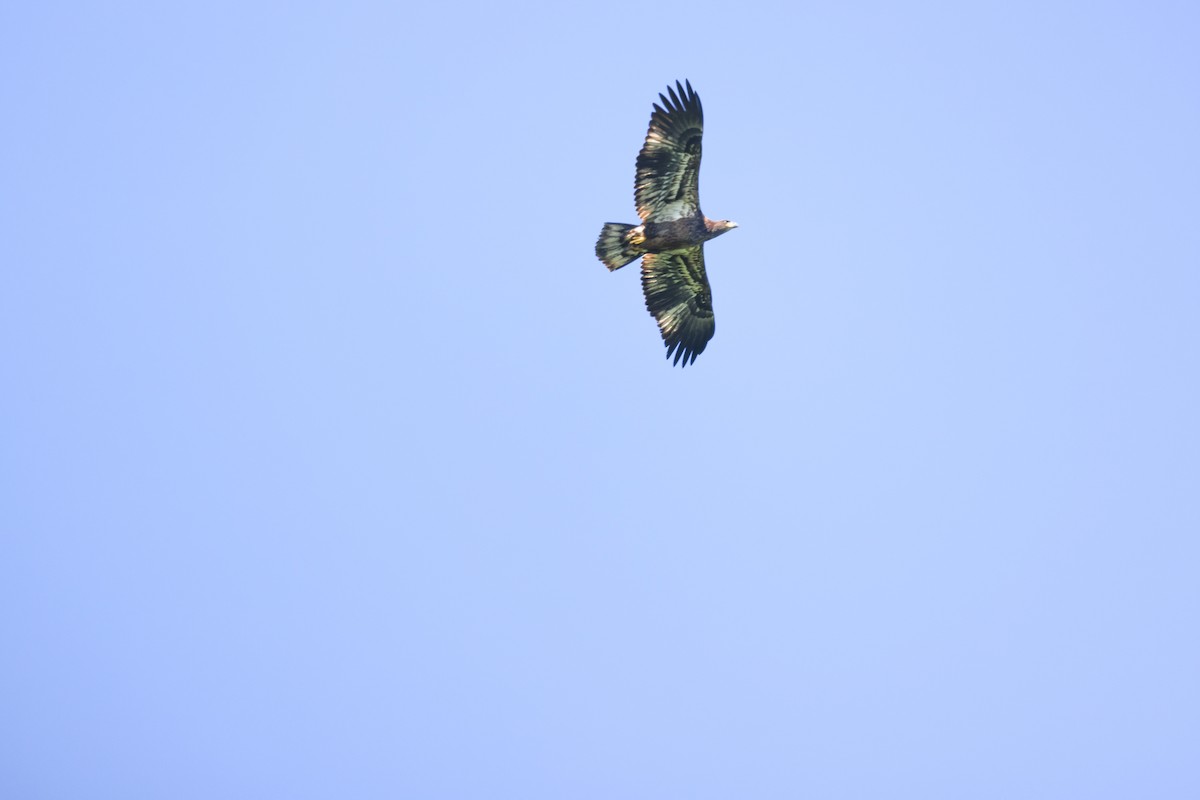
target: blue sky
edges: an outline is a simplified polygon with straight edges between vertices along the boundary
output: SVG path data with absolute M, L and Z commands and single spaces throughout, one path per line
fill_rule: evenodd
M 1200 49 L 1200 17 L 1192 3 L 728 4 L 701 2 L 651 4 L 11 4 L 0 12 L 0 282 L 0 638 L 0 795 L 16 798 L 672 798 L 1178 798 L 1200 796 L 1200 421 Z M 657 92 L 686 77 L 706 104 L 703 210 L 742 226 L 706 247 L 718 334 L 691 368 L 670 368 L 633 267 L 610 275 L 591 252 L 602 222 L 633 220 L 632 168 Z

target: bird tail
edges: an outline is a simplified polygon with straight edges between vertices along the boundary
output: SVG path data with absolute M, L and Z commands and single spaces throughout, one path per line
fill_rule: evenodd
M 645 252 L 639 247 L 645 240 L 639 226 L 619 223 L 605 223 L 595 247 L 596 255 L 610 271 L 619 269 L 637 258 Z

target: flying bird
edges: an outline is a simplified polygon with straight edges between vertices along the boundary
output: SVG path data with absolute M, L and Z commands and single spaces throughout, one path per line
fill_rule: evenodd
M 733 221 L 708 219 L 699 208 L 698 175 L 700 165 L 703 113 L 700 98 L 687 81 L 686 88 L 678 82 L 654 106 L 646 138 L 636 162 L 635 205 L 643 224 L 605 223 L 596 244 L 595 253 L 611 272 L 642 256 L 642 285 L 648 310 L 658 323 L 670 359 L 674 353 L 674 364 L 692 364 L 714 335 L 715 327 L 710 287 L 705 270 L 703 243 L 738 226 Z

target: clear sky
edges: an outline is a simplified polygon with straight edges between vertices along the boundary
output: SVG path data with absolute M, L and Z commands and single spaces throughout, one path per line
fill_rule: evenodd
M 7 3 L 0 12 L 0 795 L 6 798 L 997 798 L 1200 798 L 1200 10 L 1189 2 L 692 3 L 336 3 Z M 672 368 L 642 298 L 636 265 L 610 275 L 592 254 L 601 223 L 633 220 L 633 166 L 657 92 L 687 77 L 703 98 L 707 124 L 700 194 L 705 212 L 741 225 L 706 248 L 718 333 L 691 368 Z

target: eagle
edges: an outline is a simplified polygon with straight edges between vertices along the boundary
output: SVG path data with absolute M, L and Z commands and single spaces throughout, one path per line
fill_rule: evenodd
M 704 350 L 715 331 L 711 291 L 705 269 L 703 243 L 739 226 L 733 221 L 708 219 L 699 208 L 698 184 L 703 126 L 703 111 L 699 97 L 687 81 L 686 87 L 677 81 L 674 88 L 668 86 L 667 95 L 659 94 L 661 105 L 655 102 L 645 141 L 636 161 L 635 205 L 643 224 L 605 223 L 595 246 L 596 257 L 612 272 L 641 257 L 642 285 L 648 311 L 656 319 L 667 350 L 667 358 L 686 367 Z

